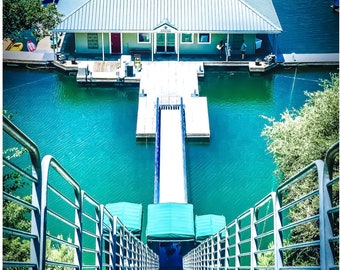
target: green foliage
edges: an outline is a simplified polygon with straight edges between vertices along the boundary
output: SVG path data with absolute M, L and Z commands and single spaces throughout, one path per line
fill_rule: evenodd
M 323 159 L 328 148 L 334 143 L 339 140 L 338 134 L 339 130 L 339 76 L 336 74 L 331 74 L 331 80 L 321 82 L 324 90 L 313 93 L 306 92 L 308 99 L 305 104 L 300 110 L 286 111 L 281 115 L 280 122 L 268 117 L 269 125 L 266 125 L 262 132 L 262 136 L 266 137 L 268 150 L 273 154 L 275 162 L 278 167 L 277 174 L 281 180 L 287 179 L 295 174 L 305 166 L 317 159 Z
M 56 262 L 73 263 L 74 259 L 74 250 L 72 247 L 68 246 L 65 244 L 63 244 L 52 242 L 52 240 L 48 238 L 46 241 L 46 258 L 50 261 Z M 65 270 L 69 268 L 66 267 L 58 266 L 47 266 L 46 269 L 61 269 Z M 63 236 L 62 235 L 58 235 L 57 237 L 58 239 L 63 240 Z M 71 243 L 72 243 L 72 239 L 68 237 L 67 241 Z
M 300 110 L 285 111 L 281 116 L 279 121 L 268 117 L 269 123 L 262 131 L 262 136 L 266 136 L 268 151 L 272 153 L 278 168 L 276 173 L 281 181 L 287 180 L 313 161 L 319 159 L 323 160 L 327 151 L 335 142 L 339 140 L 339 78 L 338 74 L 331 74 L 330 79 L 322 82 L 323 91 L 318 91 L 314 93 L 305 93 L 308 98 L 306 102 Z M 306 247 L 296 249 L 286 250 L 283 255 L 285 265 L 294 266 L 315 266 L 319 264 L 319 251 L 318 247 Z M 286 204 L 299 198 L 318 188 L 317 173 L 314 172 L 290 187 L 282 196 L 282 203 Z M 319 204 L 317 195 L 297 204 L 289 210 L 288 217 L 291 222 L 295 222 L 319 214 Z M 290 232 L 289 239 L 285 239 L 292 243 L 299 243 L 319 240 L 319 235 L 318 222 L 314 221 L 294 227 Z M 271 262 L 272 258 L 270 254 L 265 254 L 260 258 L 263 263 Z
M 30 30 L 33 36 L 39 41 L 43 36 L 47 34 L 48 30 L 52 28 L 58 24 L 61 20 L 62 15 L 58 12 L 55 4 L 50 4 L 46 6 L 42 6 L 41 0 L 3 0 L 3 37 L 8 37 L 15 38 L 19 37 L 22 32 L 26 30 Z

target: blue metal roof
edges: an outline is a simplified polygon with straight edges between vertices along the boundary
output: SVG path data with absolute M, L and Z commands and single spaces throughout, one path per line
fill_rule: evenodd
M 280 33 L 282 30 L 280 23 L 271 0 L 165 0 L 89 0 L 65 18 L 53 31 L 72 32 L 129 32 L 152 31 L 159 25 L 166 20 L 177 29 L 181 32 L 213 32 L 246 33 Z

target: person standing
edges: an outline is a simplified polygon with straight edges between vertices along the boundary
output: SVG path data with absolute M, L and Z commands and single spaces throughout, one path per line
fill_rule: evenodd
M 241 55 L 243 61 L 245 56 L 247 46 L 244 41 L 243 39 L 242 41 L 241 50 Z

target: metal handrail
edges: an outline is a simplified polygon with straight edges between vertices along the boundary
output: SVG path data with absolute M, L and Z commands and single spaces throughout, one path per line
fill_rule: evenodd
M 47 155 L 41 161 L 38 146 L 7 119 L 3 117 L 4 131 L 20 145 L 28 150 L 30 157 L 33 174 L 29 174 L 18 166 L 11 160 L 4 160 L 4 165 L 22 176 L 32 183 L 32 203 L 23 200 L 11 194 L 4 192 L 3 196 L 4 200 L 15 202 L 31 211 L 31 233 L 11 228 L 2 227 L 4 235 L 14 235 L 31 241 L 31 258 L 29 262 L 3 261 L 3 267 L 21 267 L 41 270 L 50 267 L 62 267 L 78 269 L 85 268 L 100 269 L 104 267 L 112 269 L 122 269 L 128 266 L 134 269 L 159 269 L 159 260 L 157 255 L 126 228 L 122 222 L 116 217 L 112 216 L 104 206 L 100 204 L 85 192 L 69 172 L 51 155 Z M 57 261 L 53 258 L 46 258 L 46 240 L 52 241 L 58 246 L 63 246 L 74 252 L 74 259 L 70 261 Z M 69 231 L 73 231 L 71 239 L 64 240 L 53 232 L 49 232 L 52 224 L 52 218 L 63 225 Z M 61 209 L 49 202 L 48 194 L 52 195 L 70 210 L 64 215 L 65 209 Z M 88 252 L 94 254 L 97 259 L 89 261 L 83 256 Z M 128 262 L 117 263 L 116 259 L 130 255 Z M 128 240 L 125 245 L 120 248 L 124 251 L 118 251 L 121 239 Z M 73 191 L 68 194 L 63 192 L 64 186 Z M 65 184 L 63 186 L 55 186 L 56 182 Z M 95 241 L 87 242 L 86 238 L 91 238 Z M 108 220 L 107 224 L 103 223 L 105 216 Z M 92 206 L 91 211 L 86 210 L 90 208 L 87 204 Z M 56 178 L 59 181 L 50 181 Z M 96 210 L 94 215 L 92 209 Z M 89 223 L 92 226 L 86 227 Z
M 210 247 L 219 245 L 222 239 L 216 236 L 225 234 L 224 242 L 225 246 L 223 251 L 217 250 L 220 259 L 218 267 L 238 269 L 336 269 L 340 266 L 335 265 L 335 255 L 333 247 L 339 248 L 339 235 L 333 236 L 333 228 L 334 224 L 331 222 L 329 213 L 339 213 L 339 203 L 332 205 L 332 187 L 339 183 L 339 176 L 335 176 L 333 170 L 339 149 L 339 143 L 337 142 L 328 150 L 324 162 L 319 160 L 313 162 L 287 181 L 278 187 L 276 191 L 269 194 L 257 203 L 254 208 L 249 209 L 240 215 L 233 221 L 219 232 L 213 236 L 200 243 L 201 244 L 183 257 L 183 263 L 184 269 L 213 269 L 214 267 L 207 266 L 206 259 L 216 254 L 211 251 Z M 312 265 L 308 266 L 284 266 L 284 251 L 297 250 L 302 249 L 308 247 L 314 247 L 320 250 L 320 265 L 316 266 Z M 285 233 L 284 231 L 293 229 L 304 224 L 315 221 L 319 225 L 320 241 L 319 239 L 298 243 L 284 243 L 285 240 L 289 240 L 289 234 Z M 310 175 L 315 176 L 319 184 L 318 190 L 310 190 L 296 200 L 286 203 L 282 202 L 282 195 L 288 189 L 297 184 Z M 319 209 L 318 213 L 310 214 L 298 220 L 293 221 L 289 219 L 289 211 L 295 206 L 311 198 L 315 198 L 319 200 Z M 258 257 L 267 254 L 272 257 L 275 262 L 274 265 L 258 266 Z M 273 239 L 273 248 L 262 248 L 260 241 L 266 237 Z M 240 235 L 247 230 L 251 232 L 248 238 L 241 240 Z M 240 250 L 240 244 L 249 243 L 251 249 Z M 259 217 L 257 215 L 260 209 L 267 206 L 266 212 Z M 250 224 L 239 222 L 250 216 Z M 250 258 L 245 261 L 241 261 L 243 257 Z M 259 232 L 257 229 L 261 228 L 265 231 Z M 266 228 L 262 223 L 269 224 Z M 288 224 L 283 225 L 283 221 Z

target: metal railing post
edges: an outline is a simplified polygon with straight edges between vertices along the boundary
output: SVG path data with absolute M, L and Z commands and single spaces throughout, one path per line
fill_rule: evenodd
M 333 253 L 329 241 L 333 236 L 332 225 L 330 222 L 330 218 L 327 213 L 332 209 L 332 195 L 328 189 L 328 185 L 330 181 L 333 176 L 332 167 L 334 161 L 332 159 L 339 150 L 339 143 L 336 143 L 329 149 L 326 155 L 325 162 L 321 169 L 321 160 L 320 163 L 320 169 L 318 165 L 319 192 L 319 203 L 320 221 L 319 225 L 320 229 L 320 265 L 321 269 L 329 269 L 333 267 L 335 263 Z
M 282 226 L 280 213 L 279 212 L 281 206 L 280 201 L 276 192 L 271 192 L 272 199 L 273 203 L 273 209 L 274 235 L 274 250 L 275 266 L 275 270 L 280 270 L 283 266 L 283 260 L 281 250 L 283 244 L 282 243 L 282 236 L 280 230 Z
M 250 212 L 250 230 L 251 234 L 250 239 L 250 257 L 251 255 L 250 262 L 250 268 L 253 269 L 257 266 L 256 254 L 257 250 L 256 238 L 257 234 L 255 223 L 256 219 L 255 213 L 255 209 L 251 207 Z

